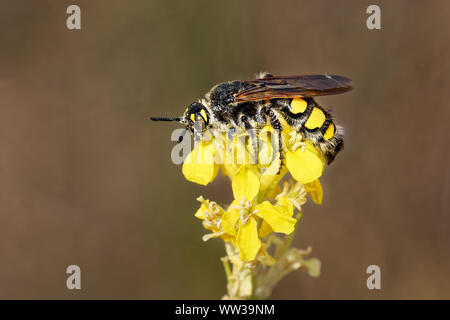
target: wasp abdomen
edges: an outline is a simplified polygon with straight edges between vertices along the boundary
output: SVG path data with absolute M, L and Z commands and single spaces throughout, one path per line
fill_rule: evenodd
M 328 163 L 331 163 L 334 159 L 339 150 L 343 148 L 342 129 L 334 124 L 333 119 L 330 113 L 319 105 L 311 98 L 294 98 L 289 103 L 289 111 L 285 115 L 286 120 L 302 134 L 322 151 Z

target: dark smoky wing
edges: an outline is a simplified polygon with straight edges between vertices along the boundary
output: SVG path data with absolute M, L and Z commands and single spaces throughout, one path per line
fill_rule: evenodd
M 351 80 L 342 76 L 334 75 L 307 75 L 303 76 L 290 76 L 270 77 L 262 79 L 243 81 L 254 86 L 239 92 L 235 95 L 235 102 L 240 102 L 261 100 L 277 98 L 289 98 L 315 96 L 340 94 L 348 91 L 352 89 Z

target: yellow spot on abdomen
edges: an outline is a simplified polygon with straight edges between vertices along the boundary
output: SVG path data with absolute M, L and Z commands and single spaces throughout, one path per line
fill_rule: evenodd
M 327 129 L 324 134 L 324 140 L 326 141 L 330 139 L 334 136 L 335 131 L 335 127 L 333 123 L 331 123 Z
M 298 99 L 293 99 L 291 103 L 291 109 L 290 111 L 294 114 L 302 113 L 306 110 L 307 106 L 307 102 L 305 100 L 297 98 Z
M 206 122 L 208 122 L 208 117 L 204 109 L 202 109 L 200 113 L 203 118 L 205 121 Z
M 314 107 L 311 113 L 311 114 L 305 124 L 305 127 L 309 129 L 312 129 L 319 128 L 322 126 L 326 119 L 324 112 L 320 109 L 316 107 Z

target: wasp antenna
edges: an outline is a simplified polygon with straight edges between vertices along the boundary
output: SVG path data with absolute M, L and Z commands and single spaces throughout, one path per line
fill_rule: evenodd
M 151 117 L 149 118 L 153 121 L 175 121 L 179 122 L 183 119 L 179 117 L 174 118 L 162 117 Z

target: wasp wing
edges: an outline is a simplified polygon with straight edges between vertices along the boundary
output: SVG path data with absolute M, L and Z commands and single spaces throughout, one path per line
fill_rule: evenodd
M 261 100 L 277 98 L 290 98 L 340 94 L 348 91 L 352 89 L 351 80 L 342 76 L 334 75 L 304 75 L 302 76 L 291 76 L 269 77 L 262 79 L 249 80 L 243 82 L 253 85 L 252 87 L 242 90 L 235 95 L 235 102 L 241 102 Z

